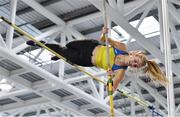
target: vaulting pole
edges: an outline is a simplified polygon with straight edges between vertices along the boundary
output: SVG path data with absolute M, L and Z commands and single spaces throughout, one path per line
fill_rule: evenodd
M 108 93 L 110 101 L 109 100 L 110 104 L 110 109 L 111 115 L 109 116 L 114 117 L 114 109 L 113 94 L 112 96 L 113 92 L 113 83 L 112 76 L 110 75 L 108 75 Z M 106 49 L 107 57 L 108 71 L 111 71 L 110 62 L 109 49 L 109 45 L 107 33 L 105 34 L 104 35 L 106 42 Z M 107 1 L 103 0 L 103 9 L 104 13 L 103 11 L 104 15 L 104 27 L 107 27 L 107 19 L 106 6 L 106 2 Z

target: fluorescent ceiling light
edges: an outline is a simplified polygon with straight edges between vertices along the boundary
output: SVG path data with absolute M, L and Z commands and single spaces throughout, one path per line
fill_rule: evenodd
M 8 84 L 6 79 L 2 79 L 0 82 L 0 90 L 2 91 L 6 91 L 4 92 L 9 91 L 13 88 L 10 84 Z
M 10 91 L 12 88 L 12 86 L 8 84 L 0 84 L 0 89 L 3 91 Z

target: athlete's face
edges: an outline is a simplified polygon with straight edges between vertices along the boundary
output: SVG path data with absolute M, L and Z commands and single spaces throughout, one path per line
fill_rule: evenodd
M 143 66 L 144 64 L 142 63 L 144 63 L 142 59 L 138 56 L 136 56 L 130 55 L 129 57 L 128 66 L 133 67 L 134 67 L 138 68 Z

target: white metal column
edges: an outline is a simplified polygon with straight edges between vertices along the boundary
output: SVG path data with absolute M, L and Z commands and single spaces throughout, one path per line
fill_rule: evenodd
M 168 79 L 170 83 L 168 84 L 167 91 L 167 98 L 168 112 L 168 116 L 171 117 L 175 116 L 175 112 L 174 114 L 175 109 L 174 94 L 173 80 L 172 73 L 172 68 L 171 51 L 171 47 L 169 27 L 169 23 L 168 8 L 168 1 L 166 0 L 162 0 L 162 17 L 163 33 L 164 41 L 165 57 L 165 62 L 166 76 Z
M 104 84 L 100 83 L 99 84 L 99 92 L 101 100 L 105 101 L 104 100 L 104 95 L 105 93 L 104 88 Z M 103 76 L 99 78 L 102 79 L 100 80 L 104 81 L 105 77 Z
M 3 38 L 0 33 L 0 46 L 5 47 L 6 47 L 6 43 L 5 43 Z
M 131 110 L 131 116 L 134 116 L 135 114 L 135 104 L 134 100 L 131 100 L 130 104 Z M 131 89 L 134 94 L 135 87 L 135 85 L 134 87 L 135 83 L 131 82 Z
M 6 37 L 6 41 L 7 47 L 11 49 L 12 47 L 13 40 L 14 28 L 10 26 L 9 25 L 8 31 Z M 17 4 L 17 0 L 11 0 L 10 3 L 11 8 L 10 9 L 10 16 L 11 14 L 10 19 L 13 25 L 15 22 L 16 10 Z
M 59 76 L 60 78 L 65 78 L 62 76 L 64 76 L 65 62 L 61 59 L 59 62 Z M 65 46 L 66 42 L 66 36 L 64 32 L 62 32 L 61 35 L 61 41 L 60 39 L 61 43 L 61 46 Z M 63 80 L 64 79 L 62 79 L 62 80 Z
M 163 26 L 161 20 L 162 22 L 162 8 L 161 1 L 158 1 L 158 15 L 160 28 L 160 48 L 161 52 L 164 52 L 164 43 L 163 30 Z
M 124 0 L 117 0 L 117 7 L 119 11 L 123 14 L 124 14 Z

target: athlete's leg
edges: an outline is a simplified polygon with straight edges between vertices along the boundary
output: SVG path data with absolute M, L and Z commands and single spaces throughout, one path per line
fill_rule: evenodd
M 61 47 L 60 45 L 54 44 L 47 44 L 49 43 L 45 44 L 45 42 L 43 42 L 45 45 L 46 46 L 54 51 L 65 58 L 67 60 L 73 63 L 78 64 L 79 60 L 78 61 L 79 55 L 79 54 L 76 50 L 70 49 L 66 47 Z M 26 41 L 27 45 L 33 46 L 37 46 L 41 48 L 41 46 L 38 46 L 35 42 L 31 41 L 27 41 L 27 43 Z M 60 59 L 56 56 L 54 56 L 50 59 L 53 60 L 57 60 Z
M 72 41 L 67 44 L 66 45 L 67 48 L 75 49 L 79 49 L 83 48 L 83 49 L 95 44 L 98 45 L 99 45 L 99 42 L 96 40 L 90 39 L 92 40 L 86 39 L 88 40 L 80 40 Z
M 56 52 L 60 55 L 62 56 L 69 61 L 76 64 L 79 64 L 79 60 L 78 57 L 79 59 L 79 55 L 78 51 L 65 47 L 62 47 L 56 44 L 45 44 L 45 45 Z M 50 59 L 54 60 L 58 60 L 58 58 L 59 57 L 55 56 Z

